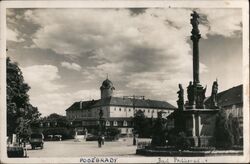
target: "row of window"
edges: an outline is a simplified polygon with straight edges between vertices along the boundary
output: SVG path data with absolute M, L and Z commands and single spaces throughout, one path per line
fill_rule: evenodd
M 132 126 L 132 122 L 128 121 L 129 122 L 125 121 L 106 121 L 106 126 Z
M 96 115 L 98 114 L 98 110 L 95 110 L 94 113 L 88 112 L 73 111 L 67 112 L 68 119 L 69 118 L 76 118 L 87 117 L 91 117 L 92 114 Z M 145 113 L 152 113 L 152 114 L 156 112 L 156 113 L 161 110 L 151 109 L 135 109 L 135 113 L 136 112 L 140 110 Z M 124 110 L 124 112 L 128 111 L 130 112 L 133 110 L 130 108 L 116 108 L 115 106 L 114 111 L 116 111 L 117 110 L 123 112 Z M 173 111 L 168 110 L 164 110 L 165 114 L 169 114 Z
M 144 110 L 139 109 L 135 109 L 135 113 L 136 112 L 140 110 L 145 113 L 147 111 L 149 113 L 154 113 L 155 111 L 154 109 L 142 109 Z M 171 113 L 171 111 L 165 110 L 164 112 L 168 113 L 167 114 Z M 127 110 L 128 109 L 124 108 L 124 112 L 128 111 Z M 119 108 L 119 111 L 122 111 L 122 108 Z M 114 111 L 116 111 L 117 110 L 115 106 Z M 131 111 L 130 107 L 128 110 L 130 112 Z M 157 109 L 156 111 L 157 112 Z
M 127 121 L 123 120 L 125 121 L 107 121 L 105 122 L 105 126 L 121 126 L 119 127 L 126 126 L 132 126 L 132 122 L 131 121 Z M 95 125 L 99 124 L 98 123 L 98 121 L 83 121 L 82 124 L 82 126 Z

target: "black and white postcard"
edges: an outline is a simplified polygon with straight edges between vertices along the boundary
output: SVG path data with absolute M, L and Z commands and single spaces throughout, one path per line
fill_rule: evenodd
M 249 163 L 249 4 L 247 0 L 223 0 L 199 1 L 183 0 L 169 1 L 165 0 L 153 1 L 94 1 L 1 1 L 1 45 L 0 62 L 1 128 L 1 163 L 215 163 Z

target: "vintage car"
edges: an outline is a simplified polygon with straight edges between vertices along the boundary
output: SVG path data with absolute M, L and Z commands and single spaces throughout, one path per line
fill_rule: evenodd
M 36 149 L 34 148 L 39 147 L 42 149 L 43 149 L 44 141 L 44 137 L 42 133 L 33 133 L 30 135 L 30 139 L 29 139 L 32 149 Z
M 89 134 L 88 134 L 86 138 L 86 141 L 97 141 L 98 140 L 98 136 L 97 135 Z

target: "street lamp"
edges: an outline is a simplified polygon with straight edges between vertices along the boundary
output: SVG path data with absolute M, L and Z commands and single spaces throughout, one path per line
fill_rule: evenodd
M 146 96 L 138 96 L 135 95 L 131 96 L 123 96 L 123 99 L 127 98 L 132 99 L 133 113 L 133 117 L 135 117 L 135 101 L 136 97 L 138 99 L 143 99 L 144 101 L 145 97 Z M 133 145 L 136 145 L 136 134 L 134 122 L 133 123 L 133 131 L 132 129 L 133 137 Z
M 104 139 L 102 137 L 104 128 L 103 130 L 103 125 L 104 127 L 103 122 L 104 124 L 103 115 L 103 111 L 104 110 L 100 109 L 99 114 L 99 120 L 98 135 L 98 144 L 100 148 L 103 143 L 104 145 Z

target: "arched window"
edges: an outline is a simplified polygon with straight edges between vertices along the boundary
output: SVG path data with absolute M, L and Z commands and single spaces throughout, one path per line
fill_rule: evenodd
M 127 121 L 124 120 L 123 125 L 123 126 L 127 126 Z

